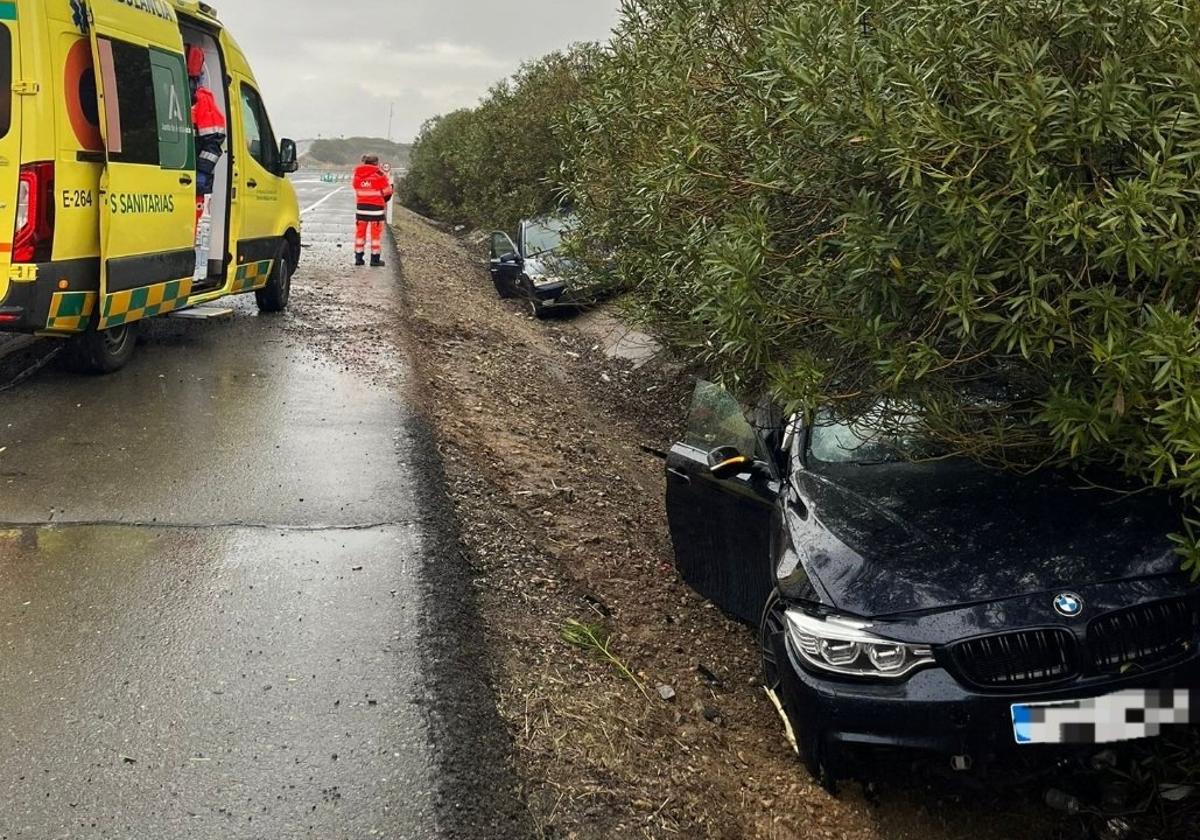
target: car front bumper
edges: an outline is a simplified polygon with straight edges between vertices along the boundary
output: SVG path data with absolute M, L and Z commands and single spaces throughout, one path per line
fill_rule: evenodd
M 968 756 L 975 762 L 1007 755 L 1028 755 L 1041 751 L 1063 750 L 1060 745 L 1018 745 L 1011 713 L 1014 704 L 1077 700 L 1101 696 L 1128 689 L 1191 690 L 1194 702 L 1200 685 L 1200 656 L 1194 654 L 1185 662 L 1133 677 L 1082 680 L 1065 686 L 1006 692 L 980 692 L 966 687 L 942 667 L 929 667 L 895 683 L 861 682 L 833 679 L 814 673 L 801 665 L 789 642 L 781 637 L 775 642 L 783 648 L 791 667 L 782 668 L 782 700 L 798 736 L 817 748 L 832 769 L 845 771 L 868 748 L 895 748 L 955 756 Z
M 539 302 L 544 306 L 563 305 L 570 303 L 570 291 L 567 284 L 561 281 L 552 282 L 533 285 L 533 291 Z

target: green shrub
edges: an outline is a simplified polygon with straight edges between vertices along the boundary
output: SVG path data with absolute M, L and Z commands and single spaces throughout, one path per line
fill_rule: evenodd
M 1196 49 L 1200 4 L 1153 0 L 629 0 L 611 50 L 598 65 L 568 127 L 570 189 L 588 233 L 617 251 L 617 270 L 643 316 L 671 341 L 698 354 L 728 382 L 751 392 L 768 389 L 792 407 L 832 404 L 853 412 L 882 395 L 916 401 L 940 435 L 978 457 L 1026 467 L 1051 461 L 1114 464 L 1150 483 L 1170 485 L 1195 502 L 1200 489 L 1200 271 L 1200 72 Z
M 474 129 L 473 114 L 468 108 L 431 119 L 424 124 L 411 149 L 409 170 L 400 183 L 397 198 L 400 203 L 428 217 L 453 222 L 464 221 L 462 184 L 465 178 L 458 170 L 458 149 L 464 137 Z

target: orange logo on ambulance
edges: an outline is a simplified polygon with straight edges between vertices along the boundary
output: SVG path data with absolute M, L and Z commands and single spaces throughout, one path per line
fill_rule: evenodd
M 99 125 L 96 82 L 91 49 L 89 41 L 82 38 L 74 44 L 67 56 L 64 79 L 67 110 L 72 129 L 82 148 L 89 151 L 103 151 L 104 147 Z

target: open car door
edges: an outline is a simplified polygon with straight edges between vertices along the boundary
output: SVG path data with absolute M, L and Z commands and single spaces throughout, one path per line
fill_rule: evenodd
M 742 453 L 753 457 L 758 447 L 758 438 L 737 401 L 720 387 L 701 381 L 697 386 L 689 419 L 686 439 L 673 447 L 667 458 L 667 509 L 677 568 L 686 583 L 728 613 L 756 625 L 775 583 L 771 557 L 771 531 L 778 485 L 753 478 L 748 474 L 721 481 L 710 473 L 707 454 L 718 447 L 734 446 Z
M 136 4 L 113 0 L 87 0 L 107 169 L 101 179 L 101 273 L 99 330 L 111 329 L 184 306 L 191 292 L 195 263 L 195 159 L 190 90 L 180 27 L 172 4 L 159 0 Z
M 508 234 L 501 232 L 494 232 L 491 236 L 490 261 L 489 268 L 495 288 L 501 297 L 512 297 L 517 291 L 522 268 L 519 249 Z

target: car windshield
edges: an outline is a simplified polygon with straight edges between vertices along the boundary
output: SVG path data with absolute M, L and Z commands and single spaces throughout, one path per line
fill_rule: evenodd
M 818 414 L 811 432 L 809 444 L 812 457 L 819 462 L 831 464 L 852 464 L 863 465 L 899 462 L 939 457 L 942 448 L 927 435 L 918 415 L 909 407 L 881 403 L 855 418 L 839 418 L 830 411 L 823 411 Z
M 529 222 L 526 227 L 525 234 L 526 256 L 531 257 L 554 251 L 559 248 L 566 233 L 573 227 L 574 217 L 562 217 L 560 218 L 547 218 Z

